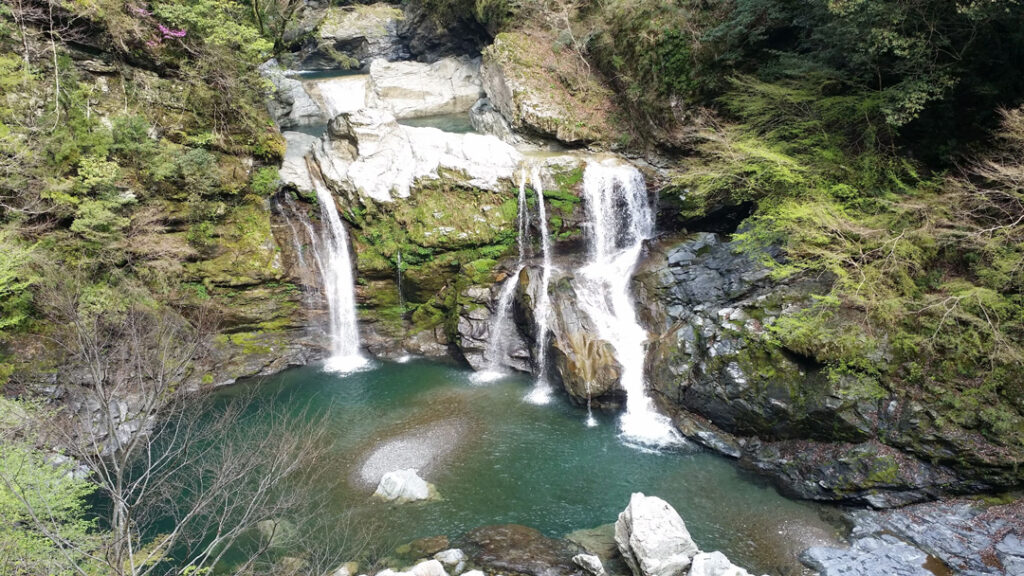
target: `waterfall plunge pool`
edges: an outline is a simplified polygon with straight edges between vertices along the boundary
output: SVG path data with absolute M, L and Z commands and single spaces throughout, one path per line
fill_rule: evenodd
M 621 442 L 616 414 L 596 414 L 598 427 L 586 426 L 586 411 L 560 398 L 541 407 L 522 401 L 533 382 L 524 376 L 510 376 L 482 385 L 473 383 L 471 371 L 434 361 L 415 359 L 402 363 L 375 361 L 372 369 L 346 375 L 332 374 L 315 365 L 291 369 L 274 376 L 229 387 L 217 392 L 218 403 L 245 396 L 254 410 L 265 404 L 308 418 L 322 418 L 332 444 L 316 490 L 327 510 L 348 511 L 356 522 L 378 526 L 380 540 L 400 544 L 417 538 L 444 535 L 455 544 L 464 533 L 479 526 L 508 523 L 525 524 L 553 537 L 614 522 L 634 491 L 663 498 L 679 511 L 698 545 L 705 550 L 719 550 L 754 574 L 807 574 L 795 557 L 807 546 L 835 542 L 842 533 L 830 508 L 784 498 L 774 488 L 724 458 L 695 449 L 664 453 L 638 450 Z M 395 505 L 372 499 L 376 473 L 410 467 L 411 462 L 438 491 L 441 500 Z M 238 430 L 243 438 L 259 431 Z

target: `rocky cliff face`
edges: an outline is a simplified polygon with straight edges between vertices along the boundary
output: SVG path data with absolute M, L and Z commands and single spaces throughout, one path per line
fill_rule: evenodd
M 573 145 L 607 140 L 608 124 L 571 121 L 583 108 L 545 85 L 523 37 L 507 35 L 485 51 L 483 62 L 466 58 L 420 63 L 363 62 L 368 76 L 311 81 L 297 79 L 270 65 L 266 72 L 279 88 L 275 113 L 282 128 L 301 128 L 285 134 L 289 147 L 282 173 L 292 213 L 275 226 L 279 239 L 294 235 L 295 218 L 311 213 L 310 177 L 322 179 L 336 194 L 356 252 L 361 328 L 368 350 L 381 357 L 414 354 L 455 357 L 478 369 L 486 367 L 501 287 L 519 269 L 512 308 L 514 327 L 499 363 L 517 370 L 538 371 L 535 314 L 541 291 L 536 192 L 527 188 L 528 217 L 525 261 L 516 266 L 518 188 L 529 166 L 538 167 L 557 256 L 548 292 L 551 306 L 548 377 L 577 402 L 611 409 L 620 406 L 625 395 L 618 383 L 622 368 L 579 305 L 570 272 L 584 255 L 581 239 L 586 230 L 580 195 L 583 166 L 594 158 L 589 153 L 523 154 L 521 137 L 554 139 Z M 773 476 L 799 497 L 892 507 L 945 494 L 1019 486 L 1019 454 L 948 422 L 924 399 L 849 375 L 828 374 L 814 360 L 782 347 L 774 336 L 778 319 L 806 309 L 831 286 L 829 277 L 806 275 L 779 280 L 763 262 L 783 256 L 770 250 L 759 254 L 744 253 L 728 236 L 749 212 L 749 205 L 703 222 L 662 221 L 664 228 L 695 227 L 709 232 L 667 234 L 649 243 L 632 283 L 639 319 L 649 334 L 645 372 L 648 388 L 686 436 Z M 483 135 L 454 133 L 407 125 L 407 119 L 441 113 L 464 114 Z M 283 239 L 281 252 L 293 284 L 306 285 L 295 262 L 303 242 Z M 384 58 L 405 57 L 401 48 L 379 51 Z M 302 305 L 315 316 L 315 297 Z M 357 83 L 355 92 L 340 90 L 345 83 Z M 399 35 L 388 42 L 409 42 Z
M 979 435 L 939 425 L 927 405 L 885 388 L 864 386 L 853 378 L 828 376 L 816 364 L 777 345 L 771 334 L 777 318 L 806 308 L 814 296 L 828 291 L 828 278 L 803 276 L 784 281 L 774 279 L 769 269 L 716 233 L 701 233 L 663 239 L 653 245 L 634 282 L 643 320 L 651 334 L 647 363 L 648 381 L 665 408 L 676 413 L 677 423 L 684 432 L 711 448 L 744 461 L 778 479 L 795 494 L 805 498 L 858 502 L 876 506 L 890 506 L 928 499 L 949 492 L 1011 487 L 1017 482 L 1011 464 L 986 455 L 996 447 Z

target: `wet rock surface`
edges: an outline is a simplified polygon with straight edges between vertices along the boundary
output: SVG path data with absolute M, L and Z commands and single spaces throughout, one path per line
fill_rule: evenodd
M 707 232 L 666 238 L 652 245 L 633 282 L 641 319 L 651 335 L 646 363 L 647 378 L 666 410 L 676 412 L 675 423 L 689 437 L 777 479 L 790 494 L 811 499 L 853 502 L 874 507 L 891 507 L 929 500 L 953 492 L 976 492 L 996 485 L 1013 486 L 1012 473 L 977 434 L 937 425 L 927 406 L 906 395 L 894 394 L 879 386 L 865 387 L 846 377 L 828 378 L 815 363 L 771 343 L 770 330 L 778 318 L 807 307 L 815 295 L 829 292 L 828 278 L 799 276 L 783 281 L 775 280 L 758 257 L 778 258 L 777 253 L 748 254 L 719 234 Z
M 568 541 L 548 538 L 535 529 L 520 525 L 511 524 L 505 525 L 484 527 L 473 530 L 467 534 L 464 549 L 475 564 L 481 566 L 488 572 L 509 573 L 533 576 L 584 576 L 588 574 L 572 561 L 573 557 L 582 552 L 576 545 Z

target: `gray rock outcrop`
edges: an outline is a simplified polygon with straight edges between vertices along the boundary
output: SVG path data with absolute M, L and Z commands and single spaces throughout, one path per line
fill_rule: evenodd
M 287 76 L 275 58 L 263 63 L 259 68 L 261 75 L 271 82 L 275 89 L 274 97 L 267 99 L 267 106 L 271 116 L 283 132 L 300 127 L 317 125 L 326 123 L 327 118 L 315 101 L 311 98 L 299 80 Z
M 387 3 L 365 4 L 338 7 L 330 6 L 322 11 L 314 11 L 304 16 L 307 40 L 299 55 L 295 68 L 308 70 L 356 69 L 365 68 L 374 59 L 398 60 L 410 57 L 409 53 L 399 35 L 399 29 L 404 16 L 400 9 Z
M 481 98 L 471 108 L 469 114 L 471 124 L 476 131 L 482 134 L 489 134 L 497 137 L 506 142 L 513 144 L 517 143 L 520 139 L 514 132 L 500 112 L 495 109 L 488 98 Z

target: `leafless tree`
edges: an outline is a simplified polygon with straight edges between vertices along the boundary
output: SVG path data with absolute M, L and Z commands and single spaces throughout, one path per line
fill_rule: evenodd
M 143 576 L 186 573 L 223 564 L 230 553 L 230 574 L 257 574 L 273 564 L 269 553 L 280 544 L 289 519 L 304 526 L 317 501 L 312 490 L 324 468 L 321 462 L 330 446 L 325 426 L 309 413 L 298 413 L 243 393 L 230 401 L 194 390 L 194 377 L 212 333 L 208 317 L 200 311 L 187 316 L 171 309 L 141 304 L 130 292 L 123 295 L 128 304 L 108 306 L 101 313 L 73 274 L 60 285 L 47 287 L 41 299 L 49 321 L 59 328 L 52 337 L 81 374 L 81 384 L 73 387 L 75 399 L 57 414 L 51 434 L 67 447 L 70 455 L 89 468 L 101 494 L 110 506 L 101 516 L 109 531 L 101 534 L 101 544 L 91 551 L 79 551 L 117 576 Z M 352 539 L 331 550 L 304 551 L 296 544 L 295 551 L 323 566 L 337 565 L 342 557 L 369 543 L 369 533 L 351 533 Z M 42 534 L 47 524 L 46 510 L 34 510 Z

